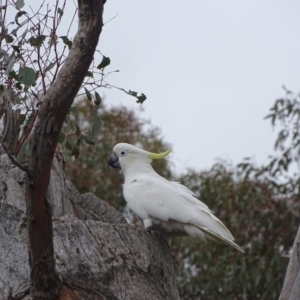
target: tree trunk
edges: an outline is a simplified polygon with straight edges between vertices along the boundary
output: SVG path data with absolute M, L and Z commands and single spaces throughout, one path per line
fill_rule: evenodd
M 54 254 L 57 273 L 63 283 L 59 299 L 148 299 L 179 299 L 176 286 L 175 271 L 172 254 L 168 245 L 162 237 L 156 234 L 151 234 L 127 224 L 121 213 L 109 205 L 104 201 L 89 193 L 80 195 L 72 184 L 65 180 L 61 158 L 56 154 L 51 170 L 51 177 L 46 197 L 49 203 L 53 217 L 53 230 Z M 28 261 L 28 242 L 25 198 L 26 188 L 24 172 L 12 164 L 7 155 L 1 155 L 0 160 L 0 260 L 0 299 L 30 299 L 30 267 Z
M 27 186 L 26 193 L 29 246 L 29 258 L 31 273 L 31 295 L 33 299 L 54 299 L 58 296 L 61 286 L 61 281 L 55 269 L 55 265 L 53 247 L 53 239 L 51 210 L 47 198 L 45 194 L 49 184 L 50 174 L 54 153 L 58 142 L 59 134 L 66 116 L 80 87 L 92 61 L 102 27 L 103 0 L 78 0 L 78 31 L 74 38 L 71 50 L 55 81 L 47 91 L 42 100 L 39 110 L 37 120 L 30 138 L 30 146 L 27 179 Z
M 283 287 L 282 291 L 281 292 L 279 300 L 299 300 L 300 298 L 300 228 L 299 226 L 298 231 L 293 245 L 292 252 L 289 262 Z

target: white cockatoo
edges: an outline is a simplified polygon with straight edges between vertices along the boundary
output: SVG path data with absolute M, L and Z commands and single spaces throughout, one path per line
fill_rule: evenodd
M 212 212 L 205 204 L 196 198 L 193 192 L 180 183 L 169 181 L 157 174 L 151 166 L 152 159 L 160 159 L 166 157 L 171 151 L 171 149 L 159 154 L 149 152 L 132 145 L 124 143 L 119 143 L 113 149 L 113 154 L 109 157 L 108 166 L 119 169 L 121 168 L 125 181 L 123 185 L 123 194 L 128 206 L 143 222 L 146 231 L 157 230 L 169 241 L 172 237 L 187 235 L 205 241 L 210 240 L 223 243 L 231 246 L 242 252 L 242 248 L 233 242 L 234 238 L 230 232 L 226 227 Z

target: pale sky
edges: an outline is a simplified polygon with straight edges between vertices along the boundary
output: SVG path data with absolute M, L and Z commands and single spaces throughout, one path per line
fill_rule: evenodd
M 171 159 L 179 170 L 189 167 L 204 169 L 210 168 L 217 158 L 227 159 L 237 163 L 244 157 L 252 157 L 261 164 L 272 152 L 275 136 L 269 122 L 263 119 L 276 99 L 284 95 L 283 85 L 298 93 L 300 89 L 299 73 L 300 67 L 300 17 L 300 1 L 292 0 L 217 0 L 183 0 L 108 0 L 105 5 L 104 22 L 114 18 L 103 27 L 98 48 L 104 55 L 110 57 L 111 64 L 106 71 L 121 70 L 111 75 L 109 81 L 112 85 L 145 93 L 148 98 L 143 105 L 145 109 L 143 116 L 159 127 L 165 139 L 173 148 Z M 106 103 L 115 105 L 122 104 L 139 111 L 139 106 L 133 98 L 119 91 L 101 89 L 99 93 L 106 96 Z
M 262 163 L 273 150 L 274 134 L 269 121 L 263 120 L 275 100 L 284 95 L 283 85 L 297 93 L 300 89 L 299 73 L 300 67 L 300 17 L 300 2 L 291 0 L 279 1 L 254 0 L 248 1 L 234 0 L 206 1 L 183 1 L 169 0 L 139 1 L 110 0 L 105 4 L 104 21 L 117 16 L 104 26 L 99 46 L 103 54 L 110 57 L 112 62 L 110 69 L 120 69 L 121 72 L 111 76 L 110 82 L 121 87 L 145 93 L 148 98 L 144 103 L 145 116 L 162 129 L 163 135 L 173 148 L 172 161 L 180 168 L 187 166 L 199 169 L 209 168 L 219 158 L 229 159 L 237 164 L 243 157 L 250 156 Z M 108 103 L 116 104 L 121 103 L 137 110 L 137 105 L 134 100 L 118 91 L 104 91 Z

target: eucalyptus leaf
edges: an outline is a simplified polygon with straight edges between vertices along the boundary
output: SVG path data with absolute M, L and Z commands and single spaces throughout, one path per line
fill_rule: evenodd
M 84 87 L 86 95 L 89 101 L 93 100 L 92 99 L 92 96 L 90 92 L 91 91 L 89 91 L 85 88 Z
M 8 75 L 12 72 L 14 64 L 14 59 L 12 58 L 9 62 L 6 69 L 5 74 Z
M 77 113 L 78 109 L 76 106 L 71 106 L 69 111 L 71 112 L 69 113 Z
M 52 69 L 56 64 L 57 63 L 52 62 L 54 63 L 50 63 L 45 69 L 44 72 L 46 72 Z
M 67 36 L 60 36 L 61 40 L 62 38 L 63 43 L 67 45 L 70 50 L 72 46 L 72 43 L 68 38 Z
M 43 43 L 46 37 L 45 35 L 41 35 L 36 37 L 31 37 L 29 40 L 29 42 L 31 46 L 40 47 Z
M 15 19 L 15 21 L 17 25 L 21 26 L 21 25 L 18 21 L 18 19 L 23 15 L 27 13 L 24 11 L 20 11 L 16 14 Z
M 147 98 L 145 94 L 141 93 L 140 97 L 139 95 L 138 97 L 138 93 L 134 91 L 129 90 L 128 93 L 132 96 L 138 99 L 138 100 L 135 102 L 140 103 L 142 104 Z
M 101 95 L 100 97 L 99 93 L 95 92 L 95 101 L 94 101 L 97 106 L 101 104 L 102 100 Z
M 17 52 L 18 53 L 20 53 L 20 47 L 13 45 L 12 46 L 13 50 Z
M 63 15 L 63 11 L 60 7 L 59 9 L 58 7 L 57 12 L 60 16 L 61 18 Z
M 103 58 L 101 62 L 97 67 L 98 69 L 102 69 L 109 65 L 110 63 L 111 62 L 109 57 L 103 56 Z
M 72 151 L 72 147 L 70 143 L 67 141 L 64 143 L 65 148 L 70 151 Z
M 89 77 L 93 78 L 93 73 L 91 71 L 87 71 L 86 75 L 85 76 L 85 77 Z
M 24 86 L 29 86 L 34 84 L 36 79 L 36 75 L 34 70 L 32 68 L 26 67 L 22 67 L 24 68 L 20 68 L 19 72 L 18 77 L 20 83 L 26 85 Z
M 7 43 L 11 43 L 15 40 L 14 39 L 11 35 L 7 35 L 6 34 L 5 39 Z
M 16 38 L 17 36 L 17 32 L 20 27 L 18 27 L 14 29 L 11 31 L 11 34 L 15 36 Z
M 61 143 L 62 144 L 66 138 L 66 135 L 61 131 L 59 135 L 59 143 Z
M 0 58 L 4 57 L 8 57 L 8 52 L 1 48 L 0 49 Z
M 95 143 L 95 142 L 92 137 L 86 134 L 81 134 L 80 137 L 86 144 L 94 145 Z
M 98 114 L 98 105 L 95 105 L 92 116 L 92 134 L 91 132 L 94 141 L 98 140 L 97 139 L 98 134 L 100 126 L 101 126 L 101 119 L 99 115 Z
M 25 4 L 24 1 L 25 0 L 17 0 L 15 4 L 18 9 L 19 9 L 23 8 Z
M 80 139 L 78 139 L 77 143 L 73 146 L 71 154 L 71 156 L 75 156 L 76 160 L 77 159 L 80 153 Z

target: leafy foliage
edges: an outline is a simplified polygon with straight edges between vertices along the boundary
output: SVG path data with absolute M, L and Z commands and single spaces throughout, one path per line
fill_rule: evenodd
M 277 132 L 277 137 L 274 145 L 275 153 L 269 156 L 267 162 L 261 166 L 258 166 L 253 162 L 248 159 L 246 159 L 238 165 L 239 169 L 244 172 L 250 178 L 259 178 L 261 179 L 268 178 L 268 183 L 270 187 L 276 189 L 278 194 L 290 195 L 299 193 L 300 176 L 300 94 L 296 94 L 286 89 L 286 96 L 278 99 L 270 110 L 270 114 L 264 118 L 270 120 L 272 125 Z
M 245 172 L 240 172 L 236 169 L 223 163 L 217 163 L 208 172 L 200 172 L 190 171 L 182 178 L 182 182 L 191 188 L 203 202 L 207 204 L 231 231 L 238 244 L 245 250 L 245 254 L 238 253 L 234 250 L 225 246 L 211 243 L 205 244 L 189 239 L 175 240 L 175 258 L 178 264 L 178 283 L 182 299 L 278 299 L 282 285 L 288 260 L 288 255 L 299 224 L 300 216 L 300 208 L 299 195 L 278 195 L 277 189 L 273 189 L 267 180 L 250 179 Z
M 296 164 L 299 174 L 300 158 L 300 94 L 295 94 L 285 88 L 286 96 L 276 100 L 274 106 L 270 110 L 270 114 L 265 119 L 270 119 L 273 127 L 279 124 L 281 128 L 280 128 L 274 147 L 276 151 L 280 153 L 281 158 L 272 157 L 272 159 L 269 165 L 274 177 L 277 173 L 282 174 L 286 174 L 292 164 Z
M 20 133 L 16 144 L 15 149 L 9 149 L 11 153 L 17 155 L 20 162 L 26 161 L 28 138 L 36 120 L 37 115 L 44 96 L 55 81 L 58 73 L 67 58 L 69 51 L 72 47 L 72 41 L 69 35 L 70 28 L 74 22 L 77 11 L 75 4 L 71 24 L 65 24 L 69 29 L 61 34 L 64 30 L 59 27 L 63 19 L 66 4 L 66 0 L 55 0 L 52 6 L 44 2 L 34 7 L 27 7 L 23 0 L 14 1 L 8 0 L 1 6 L 0 17 L 0 79 L 0 102 L 2 106 L 0 110 L 1 129 L 7 126 L 3 117 L 11 113 L 11 110 L 21 112 L 18 120 Z M 99 56 L 97 50 L 93 63 L 87 73 L 81 88 L 81 95 L 85 94 L 91 102 L 95 97 L 96 105 L 100 104 L 101 100 L 97 92 L 92 96 L 97 88 L 116 88 L 123 91 L 129 95 L 136 97 L 141 104 L 147 97 L 142 93 L 139 97 L 138 94 L 132 95 L 130 91 L 113 86 L 107 81 L 110 74 L 119 70 L 106 72 L 107 67 L 111 62 L 110 58 L 103 55 Z M 65 132 L 61 136 L 60 140 L 65 150 L 70 150 L 73 155 L 78 156 L 81 141 L 88 143 L 93 143 L 93 139 L 90 135 L 76 134 L 76 144 L 72 149 L 64 138 L 69 133 Z M 69 118 L 77 120 L 75 107 L 70 112 Z M 94 131 L 100 125 L 94 114 Z M 15 15 L 14 20 L 9 20 L 8 16 Z M 77 133 L 82 132 L 77 125 Z
M 204 245 L 188 239 L 176 240 L 175 245 L 175 256 L 179 266 L 178 281 L 182 299 L 278 299 L 282 286 L 290 252 L 300 222 L 299 182 L 300 126 L 300 96 L 286 90 L 286 96 L 276 101 L 266 119 L 270 119 L 273 126 L 279 125 L 278 135 L 275 144 L 275 153 L 270 156 L 266 164 L 258 166 L 247 158 L 236 167 L 229 166 L 223 163 L 214 165 L 208 172 L 200 172 L 190 171 L 180 179 L 195 192 L 215 213 L 230 229 L 236 239 L 237 243 L 245 249 L 245 255 L 238 254 L 230 249 L 213 244 Z M 184 265 L 180 264 L 183 260 Z

